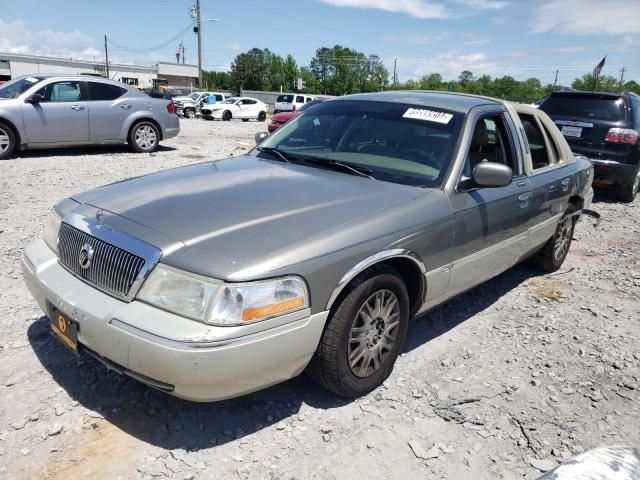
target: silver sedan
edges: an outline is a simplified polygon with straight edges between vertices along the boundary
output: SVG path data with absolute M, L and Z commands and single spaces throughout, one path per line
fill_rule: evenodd
M 142 92 L 116 81 L 79 75 L 61 76 L 35 74 L 18 78 L 0 86 L 0 159 L 8 158 L 16 149 L 46 148 L 88 145 L 128 144 L 137 152 L 152 152 L 158 149 L 159 141 L 177 136 L 180 129 L 173 102 L 165 100 L 151 98 Z

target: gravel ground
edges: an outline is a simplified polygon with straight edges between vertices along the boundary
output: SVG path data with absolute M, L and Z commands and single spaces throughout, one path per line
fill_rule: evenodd
M 336 398 L 302 377 L 242 398 L 212 404 L 195 404 L 176 399 L 110 372 L 91 358 L 76 359 L 48 334 L 47 322 L 22 283 L 19 262 L 23 246 L 39 235 L 49 206 L 71 193 L 148 172 L 242 152 L 253 144 L 254 133 L 265 128 L 261 123 L 182 121 L 182 133 L 155 154 L 132 154 L 125 147 L 24 153 L 0 165 L 0 478 L 245 479 L 317 479 L 474 478 L 533 478 L 572 455 L 602 445 L 640 445 L 640 345 L 637 340 L 640 323 L 640 202 L 626 206 L 598 196 L 594 207 L 604 217 L 598 230 L 585 219 L 576 228 L 574 244 L 562 270 L 549 276 L 521 265 L 411 323 L 405 349 L 389 381 L 368 396 L 352 401 Z

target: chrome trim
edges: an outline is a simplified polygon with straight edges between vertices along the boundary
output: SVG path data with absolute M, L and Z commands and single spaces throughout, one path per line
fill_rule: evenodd
M 63 217 L 63 222 L 78 230 L 103 242 L 97 248 L 96 255 L 101 254 L 108 255 L 110 265 L 125 259 L 125 253 L 129 253 L 143 259 L 144 263 L 126 295 L 119 295 L 100 285 L 90 281 L 74 271 L 57 258 L 60 265 L 80 280 L 117 299 L 130 302 L 134 299 L 140 288 L 152 269 L 156 266 L 162 256 L 161 250 L 139 239 L 96 220 L 95 218 L 85 217 L 72 211 Z M 108 272 L 102 272 L 103 276 L 100 280 L 100 284 L 109 285 L 116 291 L 122 291 L 124 278 L 117 278 L 115 270 Z M 135 262 L 130 259 L 127 270 L 132 272 L 135 268 Z M 109 249 L 105 244 L 115 247 Z
M 553 122 L 557 125 L 566 126 L 571 126 L 587 128 L 593 128 L 594 124 L 592 123 L 576 121 L 562 120 L 556 120 Z
M 366 258 L 357 264 L 344 274 L 336 287 L 333 291 L 326 305 L 326 309 L 329 310 L 341 292 L 351 280 L 368 268 L 384 260 L 396 258 L 404 258 L 412 260 L 420 269 L 422 276 L 422 301 L 424 301 L 426 289 L 424 283 L 425 283 L 426 267 L 418 255 L 411 251 L 406 249 L 389 249 L 377 253 Z

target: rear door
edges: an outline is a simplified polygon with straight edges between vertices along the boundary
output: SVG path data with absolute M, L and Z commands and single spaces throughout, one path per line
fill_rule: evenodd
M 619 161 L 630 153 L 630 146 L 605 142 L 606 135 L 610 128 L 621 127 L 626 129 L 630 119 L 630 106 L 625 98 L 619 95 L 594 93 L 581 93 L 564 92 L 551 95 L 539 108 L 549 115 L 565 137 L 572 151 L 586 156 L 595 160 L 610 160 Z
M 55 81 L 44 86 L 35 93 L 43 96 L 44 100 L 36 104 L 26 103 L 22 104 L 23 119 L 27 136 L 27 141 L 32 144 L 45 143 L 80 143 L 89 141 L 89 130 L 87 104 L 83 80 L 66 80 L 64 81 Z
M 139 102 L 132 98 L 127 97 L 128 90 L 126 88 L 103 82 L 90 80 L 87 81 L 90 136 L 91 141 L 99 142 L 103 141 L 124 140 L 123 126 L 127 117 L 140 108 Z

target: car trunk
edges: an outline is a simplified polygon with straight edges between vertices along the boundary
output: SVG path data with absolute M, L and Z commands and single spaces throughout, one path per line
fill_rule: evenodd
M 553 95 L 542 104 L 541 110 L 548 114 L 559 128 L 574 153 L 581 154 L 596 160 L 612 160 L 624 163 L 633 149 L 633 145 L 605 142 L 605 137 L 610 128 L 628 128 L 629 118 L 629 109 L 624 98 L 618 95 L 595 93 L 581 93 L 563 93 L 559 95 Z

